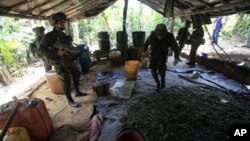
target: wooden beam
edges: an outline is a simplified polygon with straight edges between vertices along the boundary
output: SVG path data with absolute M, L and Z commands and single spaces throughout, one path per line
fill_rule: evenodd
M 31 13 L 37 10 L 38 9 L 39 9 L 44 6 L 48 4 L 53 1 L 55 0 L 49 0 L 39 5 L 35 6 L 35 7 L 28 10 L 22 13 L 25 13 L 23 14 Z
M 67 13 L 67 12 L 77 8 L 83 5 L 80 3 L 79 3 L 75 5 L 67 8 L 68 9 L 63 10 L 63 13 Z
M 249 6 L 250 4 L 250 3 L 249 3 L 244 0 L 240 1 L 236 3 L 234 3 L 226 4 L 221 6 L 208 8 L 206 9 L 197 9 L 196 11 L 185 13 L 181 13 L 175 15 L 177 16 L 185 16 L 189 15 L 198 14 L 206 13 L 220 10 L 225 10 L 233 8 L 239 6 Z
M 68 15 L 68 18 L 70 18 L 78 15 L 85 11 L 92 9 L 97 6 L 98 3 L 102 3 L 103 0 L 98 0 L 94 2 L 90 2 L 84 5 L 83 8 L 79 9 L 81 10 L 75 11 L 75 9 L 73 13 Z
M 13 17 L 26 19 L 39 20 L 47 20 L 47 17 L 32 16 L 22 15 L 16 14 L 4 13 L 0 13 L 0 16 Z
M 209 7 L 213 7 L 211 6 L 213 5 L 209 4 L 203 0 L 197 0 L 202 3 L 206 6 Z
M 60 6 L 61 5 L 65 4 L 63 3 L 69 0 L 65 0 L 51 7 L 40 12 L 38 15 L 39 16 L 45 13 L 48 13 L 47 11 L 51 11 L 50 10 Z M 46 15 L 48 14 L 44 14 Z
M 88 19 L 93 17 L 94 16 L 90 17 L 86 17 L 83 12 L 91 9 L 88 8 L 77 12 L 75 12 L 75 13 L 68 16 L 71 21 L 75 21 L 77 19 L 84 18 L 88 18 Z M 117 2 L 115 1 L 111 2 L 110 2 L 108 6 L 112 5 L 114 2 Z M 92 9 L 95 7 L 91 8 Z M 106 2 L 108 2 L 107 0 Z
M 23 1 L 25 2 L 21 2 L 14 5 L 13 6 L 4 8 L 0 10 L 2 12 L 7 13 L 13 9 L 28 3 L 27 1 Z

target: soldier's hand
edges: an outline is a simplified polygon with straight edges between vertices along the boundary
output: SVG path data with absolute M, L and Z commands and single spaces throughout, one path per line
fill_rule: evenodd
M 177 60 L 179 59 L 174 59 L 173 64 L 175 67 L 177 65 L 179 61 Z
M 63 48 L 60 48 L 57 53 L 58 56 L 63 56 L 65 52 Z

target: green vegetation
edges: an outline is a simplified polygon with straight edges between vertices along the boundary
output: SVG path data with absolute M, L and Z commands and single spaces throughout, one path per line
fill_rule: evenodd
M 239 37 L 239 39 L 243 40 L 244 42 L 247 38 L 247 32 L 250 25 L 250 18 L 249 14 L 241 14 L 243 13 L 235 15 L 229 16 L 228 17 L 225 26 L 222 31 L 222 34 L 224 38 L 229 39 Z
M 249 122 L 250 103 L 246 99 L 242 98 L 232 97 L 225 93 L 217 89 L 195 87 L 187 88 L 171 88 L 166 91 L 162 91 L 145 98 L 136 103 L 132 103 L 128 105 L 128 116 L 123 121 L 123 125 L 126 127 L 133 127 L 139 130 L 144 136 L 147 141 L 157 141 L 176 140 L 180 141 L 191 140 L 200 140 L 204 141 L 211 140 L 216 141 L 229 140 L 229 136 L 228 132 L 231 124 L 245 124 Z

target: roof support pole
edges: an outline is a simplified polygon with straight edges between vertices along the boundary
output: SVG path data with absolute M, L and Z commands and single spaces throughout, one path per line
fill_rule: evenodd
M 127 33 L 126 32 L 126 24 L 127 12 L 128 4 L 128 0 L 124 0 L 125 2 L 123 13 L 123 32 Z

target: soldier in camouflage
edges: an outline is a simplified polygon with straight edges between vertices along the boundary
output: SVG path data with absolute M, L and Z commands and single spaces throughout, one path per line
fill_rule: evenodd
M 45 69 L 46 72 L 50 71 L 52 68 L 52 66 L 50 60 L 44 56 L 41 55 L 38 50 L 40 47 L 40 42 L 44 35 L 45 28 L 42 25 L 41 27 L 37 27 L 33 28 L 33 31 L 36 35 L 36 37 L 33 43 L 30 43 L 29 49 L 32 54 L 35 58 L 41 58 L 43 62 Z
M 65 25 L 67 17 L 64 13 L 60 12 L 54 14 L 49 17 L 49 21 L 52 26 L 54 26 L 54 29 L 50 32 L 47 33 L 44 37 L 41 42 L 40 52 L 51 60 L 53 64 L 54 65 L 58 75 L 61 76 L 64 88 L 64 92 L 70 106 L 74 107 L 78 107 L 81 105 L 80 104 L 74 101 L 71 95 L 71 79 L 73 79 L 73 82 L 76 93 L 76 96 L 85 96 L 88 94 L 80 92 L 79 86 L 80 76 L 81 74 L 77 64 L 75 60 L 80 56 L 80 53 L 75 54 L 71 52 L 71 38 L 64 33 L 63 30 L 65 29 Z

